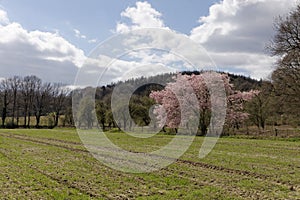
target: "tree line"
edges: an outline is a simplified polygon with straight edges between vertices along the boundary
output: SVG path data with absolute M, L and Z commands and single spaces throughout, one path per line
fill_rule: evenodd
M 171 93 L 167 92 L 169 85 L 176 83 L 175 74 L 163 74 L 153 77 L 143 77 L 126 81 L 115 84 L 93 88 L 90 87 L 82 89 L 70 90 L 62 84 L 56 83 L 43 83 L 42 80 L 35 76 L 17 77 L 8 78 L 0 81 L 1 105 L 1 115 L 2 127 L 30 127 L 32 118 L 34 117 L 35 127 L 41 127 L 41 117 L 46 116 L 51 118 L 53 122 L 47 126 L 54 127 L 58 125 L 58 120 L 62 115 L 66 125 L 74 126 L 74 120 L 78 122 L 79 127 L 86 128 L 90 128 L 95 127 L 96 122 L 105 130 L 113 128 L 125 129 L 129 130 L 133 128 L 133 123 L 128 119 L 131 117 L 136 125 L 143 127 L 149 125 L 152 119 L 149 114 L 150 108 L 158 103 L 164 106 L 163 99 L 159 100 L 158 95 L 166 99 L 173 99 L 171 103 L 166 104 L 166 109 L 169 110 L 169 115 L 174 117 L 167 121 L 166 127 L 172 128 L 176 128 L 180 115 L 173 115 L 171 114 L 178 111 L 177 101 Z M 278 125 L 282 124 L 299 125 L 299 107 L 293 107 L 293 113 L 290 106 L 284 107 L 282 105 L 283 101 L 291 102 L 289 94 L 284 100 L 282 99 L 287 91 L 276 89 L 277 80 L 269 81 L 258 81 L 244 76 L 228 74 L 222 74 L 226 90 L 228 102 L 227 103 L 228 109 L 225 127 L 227 131 L 238 129 L 246 125 L 249 126 L 255 125 L 261 130 L 265 129 L 266 125 Z M 179 84 L 175 84 L 178 88 L 182 87 L 184 82 L 192 81 L 197 92 L 201 112 L 199 128 L 199 134 L 202 135 L 206 133 L 210 118 L 210 97 L 207 89 L 201 77 L 203 72 L 198 72 L 183 72 L 177 75 L 184 77 L 185 81 Z M 129 109 L 130 116 L 119 116 L 114 118 L 111 106 L 111 97 L 116 85 L 124 85 L 124 88 L 134 87 L 134 85 L 142 85 L 133 94 L 129 103 L 129 108 L 118 104 L 119 113 L 124 113 L 123 109 Z M 72 95 L 79 95 L 80 102 L 73 102 L 73 104 L 78 104 L 78 108 L 73 117 L 72 108 Z M 86 94 L 95 91 L 95 103 L 89 101 L 85 98 Z M 154 83 L 164 83 L 167 87 L 157 84 L 141 84 L 144 83 Z M 285 83 L 281 82 L 280 87 Z M 240 87 L 237 91 L 236 86 Z M 291 106 L 299 102 L 295 102 Z M 92 116 L 96 116 L 95 120 Z
M 84 128 L 91 128 L 98 124 L 105 130 L 113 128 L 117 128 L 125 130 L 133 130 L 134 124 L 142 128 L 149 125 L 152 119 L 156 119 L 158 124 L 161 117 L 157 116 L 154 118 L 150 116 L 149 111 L 157 103 L 163 106 L 168 112 L 169 117 L 166 121 L 166 126 L 161 127 L 164 132 L 166 128 L 176 129 L 180 120 L 180 110 L 178 110 L 178 101 L 169 90 L 183 88 L 184 84 L 191 80 L 194 85 L 194 90 L 197 91 L 200 111 L 199 135 L 206 134 L 210 120 L 210 116 L 211 110 L 208 90 L 201 77 L 204 72 L 183 72 L 179 74 L 168 74 L 164 74 L 152 77 L 143 77 L 126 81 L 111 85 L 94 88 L 87 88 L 75 91 L 80 101 L 72 103 L 77 105 L 77 110 L 74 116 L 78 126 Z M 245 76 L 221 73 L 226 90 L 227 98 L 227 113 L 225 126 L 223 134 L 230 134 L 236 130 L 250 126 L 257 126 L 259 131 L 265 130 L 267 126 L 271 126 L 275 127 L 280 125 L 299 126 L 300 122 L 299 116 L 300 112 L 300 106 L 295 105 L 300 103 L 295 101 L 295 97 L 299 97 L 299 93 L 292 93 L 286 95 L 287 91 L 278 87 L 287 84 L 286 82 L 274 80 L 256 80 Z M 135 88 L 136 85 L 142 85 L 133 94 L 128 105 L 122 105 L 122 95 L 119 96 L 120 103 L 115 105 L 114 110 L 118 113 L 114 118 L 111 102 L 111 97 L 116 85 L 123 90 L 127 88 Z M 87 98 L 87 94 L 95 92 L 95 102 L 93 103 Z M 186 80 L 177 84 L 178 76 L 183 76 Z M 123 115 L 127 108 L 129 111 L 130 115 Z M 143 83 L 160 83 L 163 85 L 153 84 L 140 84 Z M 285 106 L 281 106 L 286 102 L 291 102 Z M 156 110 L 156 114 L 159 114 L 160 110 Z M 186 96 L 181 96 L 183 100 Z M 275 69 L 274 73 L 278 73 Z
M 48 115 L 52 113 L 53 123 L 48 126 L 54 127 L 58 125 L 60 115 L 64 114 L 69 106 L 70 100 L 69 93 L 70 95 L 70 90 L 61 83 L 53 83 L 43 82 L 40 78 L 33 76 L 24 76 L 26 77 L 15 76 L 10 78 L 2 79 L 0 82 L 0 91 L 1 97 L 0 101 L 1 105 L 1 127 L 17 127 L 21 126 L 27 128 L 31 127 L 32 122 L 31 122 L 33 115 L 35 120 L 35 127 L 41 127 L 41 117 Z

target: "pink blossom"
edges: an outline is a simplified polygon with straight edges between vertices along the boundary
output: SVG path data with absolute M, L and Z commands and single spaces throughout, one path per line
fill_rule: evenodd
M 205 117 L 200 119 L 201 123 L 208 123 L 202 120 L 207 116 L 209 116 L 211 109 L 211 105 L 210 92 L 206 84 L 214 85 L 214 78 L 209 79 L 210 73 L 204 73 L 199 75 L 186 75 L 178 74 L 174 78 L 175 82 L 169 83 L 166 86 L 162 91 L 152 91 L 150 95 L 160 106 L 156 106 L 154 113 L 157 117 L 158 121 L 162 126 L 165 121 L 165 125 L 171 128 L 177 128 L 181 122 L 181 118 L 185 119 L 189 119 L 189 115 L 196 111 L 195 109 L 199 109 L 200 116 Z M 256 95 L 260 92 L 256 90 L 252 90 L 248 92 L 242 92 L 234 90 L 232 84 L 230 84 L 229 77 L 227 74 L 220 74 L 223 81 L 225 90 L 227 97 L 227 111 L 226 122 L 230 124 L 239 124 L 248 118 L 248 113 L 244 113 L 244 102 L 252 99 Z M 186 112 L 183 113 L 187 116 L 181 116 L 182 114 L 180 106 L 185 106 L 188 104 L 199 104 Z M 192 101 L 193 95 L 197 97 L 197 102 Z

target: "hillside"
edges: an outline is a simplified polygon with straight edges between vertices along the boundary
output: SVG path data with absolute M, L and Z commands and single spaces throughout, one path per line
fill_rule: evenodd
M 117 83 L 99 87 L 97 89 L 96 95 L 96 99 L 102 100 L 107 98 L 107 97 L 111 95 L 111 93 L 116 85 L 120 85 L 124 84 L 134 86 L 140 86 L 134 93 L 135 95 L 148 96 L 149 96 L 150 92 L 154 90 L 161 90 L 166 83 L 171 82 L 174 80 L 171 78 L 177 75 L 174 73 L 166 73 L 168 74 L 163 74 L 155 76 L 147 77 L 142 77 L 135 79 L 130 79 L 124 82 L 119 82 Z M 262 82 L 261 80 L 259 81 L 256 80 L 242 75 L 238 75 L 227 73 L 230 79 L 230 83 L 234 85 L 235 90 L 245 91 L 249 91 L 252 89 L 256 89 L 260 87 Z M 181 73 L 189 75 L 193 74 L 197 75 L 201 73 L 203 73 L 199 71 L 186 71 Z M 223 73 L 225 72 L 220 72 Z M 159 83 L 161 84 L 156 84 Z

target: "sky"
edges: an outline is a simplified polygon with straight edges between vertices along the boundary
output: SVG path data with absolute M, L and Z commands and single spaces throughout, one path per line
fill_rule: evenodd
M 78 1 L 80 0 L 48 1 L 29 0 L 25 1 L 13 0 L 0 0 L 0 79 L 16 75 L 24 76 L 34 74 L 46 81 L 61 82 L 68 84 L 73 84 L 78 71 L 90 56 L 98 45 L 117 34 L 125 34 L 131 31 L 143 28 L 159 28 L 174 31 L 183 35 L 204 48 L 219 70 L 249 76 L 257 79 L 268 78 L 275 66 L 276 58 L 269 56 L 265 48 L 274 34 L 273 23 L 276 17 L 285 15 L 297 5 L 297 0 L 210 0 L 203 1 L 195 0 L 186 1 L 182 0 L 138 1 L 131 0 L 127 1 L 114 0 L 108 1 L 100 0 Z M 111 71 L 106 72 L 106 79 L 102 84 L 114 80 L 118 80 L 118 76 L 141 66 L 147 66 L 146 75 L 154 70 L 160 71 L 160 66 L 169 67 L 172 55 L 153 56 L 153 52 L 148 54 L 144 51 L 135 56 L 135 60 L 117 59 L 116 64 Z M 118 71 L 119 74 L 109 72 Z M 158 60 L 162 60 L 159 66 Z M 144 58 L 139 60 L 139 64 L 137 58 Z

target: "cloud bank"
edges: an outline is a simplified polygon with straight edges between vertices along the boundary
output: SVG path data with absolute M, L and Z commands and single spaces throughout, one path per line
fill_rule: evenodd
M 275 18 L 280 15 L 284 15 L 295 6 L 298 0 L 224 0 L 211 6 L 208 15 L 199 17 L 199 25 L 191 30 L 189 35 L 185 35 L 205 48 L 207 52 L 220 70 L 247 75 L 258 79 L 267 77 L 272 72 L 275 59 L 266 54 L 265 49 L 265 45 L 271 38 L 274 33 L 273 28 L 273 23 Z M 86 59 L 84 52 L 57 33 L 38 31 L 40 30 L 30 31 L 25 29 L 17 22 L 12 22 L 5 11 L 0 8 L 0 68 L 1 72 L 0 77 L 7 77 L 15 75 L 20 75 L 22 76 L 34 74 L 46 81 L 61 82 L 72 84 L 78 70 Z M 106 76 L 107 83 L 118 79 L 119 76 L 135 69 L 144 73 L 140 75 L 153 74 L 154 71 L 159 72 L 159 66 L 163 66 L 166 69 L 179 62 L 179 58 L 167 52 L 157 53 L 142 51 L 140 52 L 132 52 L 122 58 L 118 58 L 115 63 L 115 68 L 112 67 L 112 73 Z M 116 25 L 114 33 L 124 33 L 142 28 L 160 28 L 172 31 L 172 29 L 166 25 L 163 19 L 163 14 L 151 6 L 147 1 L 142 2 L 138 2 L 133 6 L 126 8 L 120 15 L 121 19 Z M 94 43 L 98 40 L 93 39 L 89 40 L 79 30 L 74 29 L 75 36 L 80 39 L 86 39 L 90 43 Z M 148 66 L 146 70 L 136 69 L 142 66 Z M 158 37 L 157 41 L 164 42 L 164 37 Z M 176 41 L 178 48 L 181 44 L 181 41 Z M 155 70 L 151 69 L 151 64 L 155 65 Z M 96 66 L 102 70 L 106 66 Z M 132 75 L 137 73 L 127 73 Z
M 220 71 L 225 71 L 250 76 L 257 79 L 268 78 L 275 66 L 276 58 L 268 55 L 265 49 L 266 45 L 271 39 L 274 33 L 273 26 L 274 21 L 279 15 L 284 16 L 297 5 L 297 0 L 224 0 L 211 6 L 208 15 L 199 17 L 199 25 L 191 30 L 189 37 L 197 43 L 203 46 Z M 156 10 L 147 2 L 137 2 L 134 7 L 129 7 L 121 13 L 121 18 L 130 22 L 118 22 L 116 28 L 115 32 L 122 33 L 141 28 L 155 27 L 158 28 L 167 28 L 162 18 L 162 13 Z M 159 59 L 164 63 L 164 58 L 173 56 L 165 55 Z M 136 57 L 146 57 L 144 54 Z
M 276 58 L 273 58 L 266 54 L 265 47 L 272 37 L 274 33 L 273 26 L 274 19 L 280 15 L 285 15 L 296 6 L 297 0 L 224 0 L 210 7 L 209 15 L 200 17 L 199 20 L 200 25 L 196 27 L 191 31 L 190 38 L 204 46 L 211 56 L 219 68 L 228 71 L 245 74 L 258 79 L 261 78 L 265 78 L 272 72 Z
M 4 10 L 0 10 L 0 70 L 1 72 L 0 77 L 8 77 L 16 75 L 22 76 L 34 74 L 46 81 L 57 82 L 62 82 L 68 84 L 73 83 L 78 68 L 84 62 L 85 56 L 83 51 L 69 42 L 57 33 L 37 31 L 29 31 L 23 28 L 22 25 L 16 22 L 10 22 L 6 12 Z

